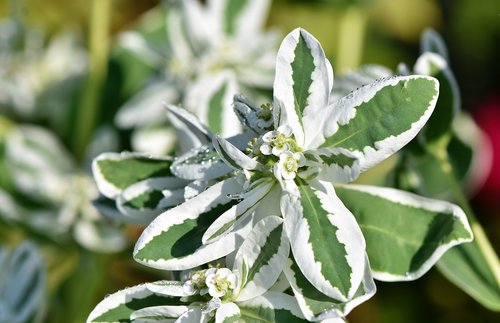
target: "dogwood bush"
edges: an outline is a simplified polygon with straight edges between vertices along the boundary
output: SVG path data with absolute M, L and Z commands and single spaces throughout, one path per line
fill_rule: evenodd
M 411 141 L 431 116 L 439 94 L 439 83 L 435 78 L 423 75 L 397 76 L 378 80 L 338 98 L 331 94 L 334 82 L 332 68 L 317 40 L 304 29 L 296 29 L 285 37 L 277 54 L 272 104 L 259 106 L 242 96 L 235 96 L 233 107 L 245 130 L 239 137 L 226 139 L 212 133 L 191 115 L 171 107 L 170 111 L 196 136 L 213 141 L 190 151 L 176 159 L 163 159 L 162 170 L 154 170 L 161 159 L 140 156 L 141 163 L 126 155 L 102 155 L 94 161 L 94 170 L 102 193 L 116 201 L 131 187 L 142 181 L 157 180 L 160 189 L 154 191 L 149 184 L 136 196 L 152 210 L 166 210 L 153 219 L 139 239 L 134 250 L 134 259 L 147 266 L 172 271 L 192 270 L 191 274 L 183 280 L 146 284 L 123 290 L 103 300 L 89 316 L 88 322 L 107 322 L 158 318 L 189 322 L 207 321 L 232 322 L 236 320 L 289 322 L 293 320 L 315 321 L 341 319 L 353 308 L 375 294 L 374 279 L 389 281 L 413 280 L 421 276 L 452 246 L 472 240 L 472 233 L 464 213 L 458 206 L 390 188 L 349 184 L 363 172 L 384 160 Z M 176 206 L 159 203 L 173 191 L 168 188 L 176 177 L 176 190 L 183 190 L 182 203 Z M 225 262 L 224 268 L 206 267 L 210 262 Z M 114 161 L 115 168 L 105 167 Z

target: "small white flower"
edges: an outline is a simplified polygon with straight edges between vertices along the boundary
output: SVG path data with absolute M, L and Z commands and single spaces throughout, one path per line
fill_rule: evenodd
M 271 155 L 280 156 L 284 152 L 289 151 L 291 147 L 290 146 L 289 139 L 292 134 L 291 128 L 287 125 L 283 125 L 276 130 L 265 133 L 262 137 L 262 143 L 260 147 L 261 153 L 265 155 Z
M 208 289 L 209 294 L 213 297 L 220 298 L 225 296 L 229 292 L 230 292 L 236 288 L 237 280 L 237 276 L 230 269 L 226 268 L 220 268 L 209 274 L 207 273 L 205 282 Z
M 277 172 L 274 172 L 286 180 L 293 180 L 296 176 L 299 167 L 303 166 L 305 163 L 305 159 L 302 153 L 286 151 L 279 156 L 280 157 L 279 161 L 275 165 Z

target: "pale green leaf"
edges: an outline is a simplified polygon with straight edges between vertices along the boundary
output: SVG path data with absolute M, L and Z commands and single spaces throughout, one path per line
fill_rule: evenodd
M 401 281 L 418 279 L 430 269 L 446 251 L 455 245 L 471 241 L 472 233 L 465 215 L 459 207 L 448 202 L 430 199 L 419 196 L 396 189 L 354 185 L 336 187 L 337 194 L 356 217 L 366 240 L 367 252 L 372 270 L 376 279 L 387 281 Z
M 492 269 L 485 260 L 477 244 L 474 240 L 472 243 L 456 246 L 444 254 L 437 264 L 438 269 L 451 281 L 481 304 L 487 308 L 494 311 L 500 311 L 500 282 L 496 279 Z

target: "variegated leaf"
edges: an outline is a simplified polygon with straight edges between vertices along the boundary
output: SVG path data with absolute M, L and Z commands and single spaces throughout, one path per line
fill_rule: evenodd
M 232 232 L 253 213 L 255 209 L 266 196 L 272 188 L 275 183 L 269 179 L 268 181 L 264 181 L 258 186 L 244 194 L 238 196 L 244 199 L 219 216 L 205 232 L 202 239 L 203 243 L 206 244 L 212 243 Z
M 366 240 L 368 255 L 374 276 L 377 280 L 392 281 L 401 281 L 417 279 L 427 272 L 448 249 L 456 245 L 472 240 L 472 233 L 464 213 L 459 207 L 448 202 L 426 198 L 395 189 L 355 185 L 344 185 L 336 188 L 337 194 L 356 217 Z
M 323 132 L 325 140 L 318 148 L 343 148 L 360 154 L 360 163 L 361 171 L 368 169 L 391 155 L 413 139 L 429 118 L 437 101 L 439 84 L 436 79 L 426 76 L 405 76 L 403 77 L 394 77 L 377 81 L 352 92 L 328 107 L 329 111 L 323 115 L 327 120 Z
M 276 67 L 276 75 L 274 85 L 275 106 L 283 105 L 286 115 L 283 121 L 291 127 L 298 145 L 305 148 L 313 147 L 321 134 L 322 124 L 325 120 L 322 112 L 328 105 L 331 75 L 323 50 L 317 40 L 305 30 L 298 28 L 287 35 L 281 45 L 278 53 Z
M 259 135 L 271 130 L 273 125 L 272 114 L 272 110 L 270 107 L 267 111 L 262 107 L 258 107 L 253 103 L 249 99 L 242 95 L 235 95 L 233 102 L 233 109 L 242 124 L 252 131 L 256 134 Z
M 0 281 L 0 296 L 1 318 L 2 322 L 23 322 L 40 321 L 46 304 L 45 298 L 47 281 L 47 276 L 44 262 L 41 255 L 32 242 L 25 242 L 18 246 L 9 254 L 5 248 L 0 248 L 0 270 L 2 277 Z
M 134 311 L 130 316 L 131 320 L 138 323 L 164 323 L 168 322 L 174 323 L 177 319 L 179 317 L 189 310 L 189 306 L 151 306 Z
M 194 145 L 189 148 L 197 147 L 204 144 L 211 143 L 213 134 L 208 127 L 204 124 L 194 115 L 190 112 L 184 109 L 171 105 L 167 105 L 166 108 L 167 115 L 173 124 L 175 125 L 181 136 L 188 137 L 193 137 L 196 139 L 190 139 L 190 142 Z M 196 146 L 195 143 L 199 143 Z
M 256 224 L 239 249 L 236 255 L 234 268 L 241 274 L 241 289 L 237 297 L 237 301 L 245 301 L 263 294 L 274 285 L 281 273 L 284 265 L 288 257 L 290 246 L 282 225 L 283 221 L 280 217 L 274 216 L 268 216 Z
M 183 283 L 178 281 L 172 281 L 164 280 L 162 281 L 158 281 L 151 283 L 146 283 L 147 289 L 153 292 L 153 293 L 163 295 L 175 297 L 183 297 L 187 296 L 183 289 Z
M 238 306 L 240 309 L 240 316 L 238 319 L 248 322 L 264 323 L 265 322 L 287 323 L 306 322 L 296 301 L 292 296 L 279 292 L 268 291 L 268 292 L 262 295 L 243 302 L 238 302 Z M 225 323 L 237 321 L 235 317 L 235 320 L 226 320 Z
M 173 86 L 172 82 L 164 80 L 160 81 L 154 82 L 147 86 L 127 101 L 125 103 L 116 114 L 115 121 L 119 127 L 127 129 L 147 124 L 156 123 L 165 120 L 165 102 L 174 102 L 178 100 L 179 93 Z
M 376 288 L 371 274 L 370 267 L 367 260 L 362 282 L 358 289 L 351 299 L 346 301 L 342 301 L 329 297 L 318 290 L 308 281 L 292 258 L 289 258 L 284 268 L 285 274 L 293 290 L 296 299 L 305 317 L 311 321 L 315 321 L 340 318 L 344 317 L 354 308 L 371 297 L 375 294 Z
M 223 29 L 225 34 L 230 37 L 247 37 L 250 35 L 257 35 L 265 22 L 265 18 L 270 4 L 269 0 L 224 0 L 220 1 L 214 1 L 215 4 L 221 6 L 220 10 L 224 13 L 223 24 L 224 28 Z
M 321 149 L 314 151 L 319 159 L 321 160 L 321 168 L 318 179 L 331 182 L 350 182 L 356 179 L 360 175 L 359 154 L 342 148 L 331 148 L 327 149 Z
M 124 322 L 130 322 L 132 313 L 137 310 L 144 308 L 155 306 L 184 306 L 188 305 L 177 297 L 172 297 L 161 295 L 157 295 L 147 289 L 146 284 L 143 284 L 132 287 L 126 288 L 108 296 L 97 305 L 89 315 L 87 319 L 87 323 L 101 323 Z
M 213 144 L 218 153 L 222 160 L 228 165 L 237 170 L 245 169 L 246 170 L 265 170 L 262 164 L 261 164 L 256 160 L 251 158 L 245 154 L 225 139 L 218 136 L 215 136 L 213 140 Z
M 353 216 L 336 195 L 331 183 L 317 181 L 307 182 L 298 179 L 297 183 L 299 196 L 284 191 L 281 201 L 281 208 L 285 223 L 285 228 L 290 242 L 293 255 L 304 276 L 319 290 L 328 296 L 341 301 L 346 301 L 352 298 L 362 281 L 366 264 L 365 257 L 365 242 L 360 229 Z
M 226 236 L 211 244 L 203 245 L 202 240 L 203 235 L 207 229 L 215 220 L 220 215 L 238 203 L 238 201 L 231 198 L 231 195 L 240 193 L 242 188 L 234 177 L 214 185 L 202 193 L 178 206 L 167 211 L 156 218 L 144 231 L 136 244 L 134 251 L 134 258 L 145 265 L 156 268 L 170 270 L 180 270 L 189 269 L 222 257 L 233 251 L 241 244 L 242 240 L 237 231 Z
M 240 317 L 240 310 L 238 306 L 234 303 L 231 302 L 227 303 L 223 303 L 217 308 L 215 316 L 215 321 L 218 322 L 234 322 L 234 319 Z
M 458 85 L 454 76 L 445 59 L 437 54 L 428 52 L 422 54 L 418 59 L 414 67 L 414 72 L 418 74 L 429 75 L 435 77 L 439 82 L 439 96 L 434 112 L 423 129 L 423 133 L 426 139 L 430 141 L 439 139 L 443 135 L 451 133 L 452 129 L 452 123 L 456 115 L 460 111 L 461 100 Z
M 225 164 L 211 143 L 200 147 L 192 149 L 186 153 L 175 159 L 171 167 L 172 173 L 181 178 L 189 180 L 196 180 L 205 181 L 215 179 L 228 173 L 233 169 Z
M 169 208 L 177 205 L 184 201 L 184 188 L 187 183 L 187 181 L 174 177 L 156 177 L 138 182 L 127 187 L 116 199 L 116 203 L 118 210 L 123 214 L 123 218 L 126 222 L 148 224 L 157 216 Z
M 173 159 L 168 157 L 162 158 L 154 158 L 144 154 L 124 152 L 122 153 L 104 153 L 100 155 L 93 160 L 92 167 L 93 175 L 99 190 L 103 195 L 114 200 L 120 194 L 129 186 L 145 179 L 157 177 L 171 177 L 175 178 L 170 169 Z
M 227 71 L 211 74 L 194 81 L 187 89 L 186 98 L 186 106 L 198 116 L 202 122 L 206 124 L 211 131 L 225 137 L 236 135 L 241 132 L 241 125 L 231 106 L 233 97 L 238 91 L 237 83 L 233 74 Z

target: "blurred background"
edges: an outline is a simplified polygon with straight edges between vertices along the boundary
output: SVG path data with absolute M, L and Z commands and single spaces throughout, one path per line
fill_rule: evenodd
M 70 1 L 48 0 L 1 0 L 0 5 L 0 19 L 4 22 L 0 30 L 0 78 L 20 78 L 20 83 L 33 82 L 33 86 L 25 90 L 14 82 L 0 84 L 0 137 L 13 129 L 35 126 L 50 130 L 58 144 L 44 149 L 65 151 L 66 158 L 47 159 L 49 177 L 26 177 L 40 184 L 30 188 L 12 178 L 16 168 L 8 163 L 20 163 L 6 159 L 10 152 L 6 138 L 1 140 L 0 193 L 0 243 L 9 250 L 26 239 L 34 241 L 46 264 L 47 280 L 45 306 L 38 317 L 47 322 L 83 322 L 94 307 L 104 296 L 124 287 L 165 277 L 164 273 L 136 264 L 131 258 L 133 244 L 142 230 L 140 226 L 121 227 L 118 233 L 101 234 L 100 221 L 83 201 L 77 201 L 61 210 L 58 202 L 92 196 L 92 185 L 81 184 L 84 174 L 89 174 L 89 161 L 97 152 L 131 150 L 131 129 L 118 129 L 114 124 L 114 117 L 121 106 L 139 89 L 156 69 L 116 46 L 120 34 L 129 30 L 141 30 L 154 42 L 165 41 L 164 13 L 169 7 L 169 1 L 147 0 L 76 0 Z M 497 252 L 500 247 L 500 2 L 495 0 L 306 0 L 273 0 L 266 25 L 283 35 L 299 26 L 308 30 L 320 41 L 333 66 L 336 77 L 363 64 L 381 64 L 395 71 L 401 61 L 412 66 L 419 55 L 420 36 L 424 29 L 431 27 L 441 34 L 448 48 L 451 68 L 455 74 L 462 94 L 462 109 L 471 115 L 485 134 L 484 149 L 478 149 L 479 157 L 492 162 L 493 168 L 485 166 L 479 180 L 470 191 L 472 206 Z M 417 281 L 404 283 L 377 283 L 378 291 L 374 297 L 354 310 L 348 317 L 349 322 L 500 322 L 500 315 L 486 309 L 444 278 L 434 269 Z M 75 196 L 69 197 L 58 191 L 47 197 L 31 199 L 53 179 L 77 184 L 65 187 L 63 191 L 76 190 Z M 30 210 L 35 210 L 41 219 L 48 212 L 56 212 L 58 217 L 34 226 L 28 219 Z M 22 134 L 29 152 L 29 140 L 42 134 L 27 131 Z M 52 44 L 62 33 L 71 34 L 71 41 Z M 49 167 L 64 160 L 65 174 Z M 47 227 L 67 226 L 46 235 Z M 26 214 L 22 220 L 16 219 L 14 213 L 20 210 Z M 23 70 L 29 64 L 36 66 L 19 74 L 14 69 Z M 89 234 L 100 237 L 92 241 L 85 240 Z M 22 100 L 34 92 L 31 103 Z M 17 23 L 4 23 L 13 17 Z M 18 90 L 11 93 L 8 86 Z M 18 186 L 22 188 L 20 193 L 15 192 Z M 18 205 L 9 209 L 9 203 Z M 101 248 L 104 244 L 113 247 Z M 82 110 L 94 112 L 85 114 Z

